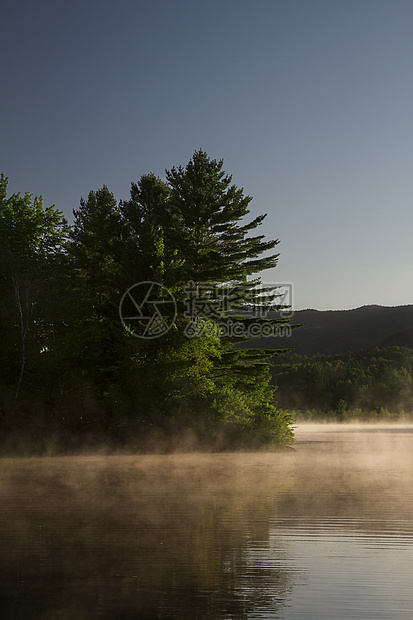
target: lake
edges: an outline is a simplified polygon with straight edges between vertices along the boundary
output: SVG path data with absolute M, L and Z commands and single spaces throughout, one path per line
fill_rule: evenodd
M 0 617 L 5 620 L 94 619 L 283 619 L 288 620 L 355 619 L 413 619 L 413 425 L 304 425 L 297 427 L 295 452 L 267 453 L 88 456 L 0 459 Z

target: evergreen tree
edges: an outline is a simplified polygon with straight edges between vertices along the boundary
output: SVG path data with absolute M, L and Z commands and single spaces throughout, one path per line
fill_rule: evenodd
M 90 192 L 87 200 L 81 199 L 79 209 L 74 210 L 74 224 L 71 234 L 70 255 L 74 262 L 74 266 L 79 276 L 83 279 L 84 291 L 93 302 L 93 307 L 97 313 L 110 314 L 116 302 L 118 285 L 119 280 L 122 276 L 123 232 L 120 213 L 114 195 L 104 185 L 100 190 Z
M 80 403 L 74 416 L 67 423 L 73 427 L 84 427 L 93 426 L 109 428 L 113 425 L 113 419 L 120 404 L 119 387 L 118 382 L 122 367 L 126 363 L 125 342 L 126 338 L 119 321 L 119 301 L 125 285 L 124 273 L 124 230 L 121 216 L 116 199 L 106 186 L 89 192 L 87 200 L 81 199 L 79 208 L 74 211 L 74 224 L 70 234 L 64 289 L 66 319 L 59 338 L 65 364 L 66 401 Z
M 256 313 L 277 301 L 277 290 L 262 287 L 259 273 L 276 265 L 279 255 L 273 251 L 279 240 L 267 241 L 262 234 L 251 234 L 263 223 L 264 215 L 246 222 L 251 201 L 223 170 L 223 161 L 211 160 L 203 150 L 196 152 L 186 168 L 178 167 L 166 172 L 166 182 L 149 173 L 132 185 L 130 200 L 119 203 L 106 186 L 91 192 L 74 213 L 74 224 L 69 236 L 68 224 L 55 208 L 43 209 L 42 201 L 29 195 L 6 197 L 7 179 L 0 179 L 0 278 L 1 282 L 0 319 L 3 333 L 7 334 L 1 356 L 7 370 L 1 381 L 3 393 L 16 402 L 24 384 L 27 396 L 42 393 L 42 401 L 60 423 L 72 430 L 97 427 L 117 433 L 123 427 L 160 427 L 170 433 L 189 426 L 208 441 L 220 441 L 222 446 L 285 443 L 292 440 L 291 419 L 274 405 L 274 390 L 269 384 L 269 356 L 277 353 L 236 346 L 249 337 L 245 330 L 250 323 L 272 321 Z M 138 333 L 124 327 L 119 316 L 119 305 L 125 292 L 133 285 L 148 281 L 158 283 L 174 294 L 178 310 L 177 319 L 166 335 L 151 339 L 137 338 Z M 219 323 L 228 319 L 241 328 L 241 334 L 223 334 Z
M 248 337 L 222 336 L 218 339 L 217 322 L 227 314 L 220 306 L 223 298 L 231 296 L 230 318 L 243 328 L 252 323 L 266 321 L 262 317 L 250 316 L 252 311 L 273 304 L 277 297 L 277 290 L 263 288 L 256 274 L 277 264 L 278 254 L 263 255 L 274 249 L 279 240 L 265 241 L 263 235 L 249 236 L 263 221 L 266 215 L 258 216 L 249 223 L 240 222 L 249 212 L 251 197 L 243 195 L 243 190 L 231 184 L 232 178 L 223 172 L 223 161 L 212 160 L 201 150 L 196 152 L 186 167 L 173 168 L 166 172 L 166 184 L 151 175 L 142 178 L 140 183 L 132 186 L 132 199 L 128 204 L 127 214 L 130 220 L 140 222 L 140 230 L 150 231 L 149 238 L 153 247 L 156 238 L 163 238 L 163 256 L 176 257 L 177 268 L 173 269 L 175 289 L 180 311 L 176 327 L 181 338 L 175 333 L 175 358 L 181 360 L 180 380 L 185 385 L 179 392 L 183 407 L 194 407 L 194 378 L 202 367 L 203 380 L 210 386 L 201 398 L 197 392 L 197 411 L 214 418 L 221 431 L 224 424 L 230 435 L 234 433 L 249 441 L 261 435 L 261 440 L 289 441 L 292 437 L 288 415 L 277 410 L 274 404 L 274 389 L 269 386 L 269 357 L 278 354 L 274 351 L 235 348 L 236 343 Z M 202 345 L 203 339 L 210 341 L 211 337 L 215 343 L 212 347 Z M 213 309 L 212 316 L 205 312 L 205 306 Z M 182 340 L 182 334 L 196 337 Z
M 278 254 L 262 257 L 262 253 L 273 250 L 279 240 L 265 241 L 263 234 L 252 237 L 247 235 L 262 223 L 267 215 L 260 215 L 247 224 L 242 224 L 240 220 L 249 214 L 248 206 L 252 199 L 231 183 L 232 177 L 223 171 L 223 161 L 211 160 L 204 151 L 200 150 L 195 152 L 192 158 L 184 169 L 181 165 L 166 172 L 167 181 L 170 189 L 170 196 L 167 202 L 163 220 L 167 234 L 185 261 L 185 277 L 195 282 L 246 282 L 247 276 L 275 267 L 278 260 Z
M 164 230 L 160 223 L 161 217 L 160 211 L 168 201 L 169 187 L 153 174 L 149 174 L 141 177 L 140 181 L 131 184 L 130 200 L 121 202 L 120 208 L 126 232 L 125 243 L 125 267 L 130 278 L 130 284 L 147 280 L 169 285 L 173 285 L 174 275 L 177 265 L 174 260 L 176 252 L 170 252 L 165 246 Z

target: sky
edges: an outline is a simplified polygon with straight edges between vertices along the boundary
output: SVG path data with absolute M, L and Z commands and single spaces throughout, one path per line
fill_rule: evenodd
M 250 217 L 268 213 L 261 230 L 267 239 L 280 239 L 278 267 L 261 273 L 264 283 L 293 283 L 295 309 L 349 309 L 372 304 L 391 306 L 413 304 L 413 2 L 409 0 L 98 0 L 2 0 L 1 25 L 0 169 L 9 179 L 9 191 L 43 195 L 45 207 L 54 204 L 71 221 L 81 198 L 106 184 L 118 200 L 129 198 L 130 184 L 151 171 L 165 179 L 165 169 L 186 164 L 200 147 L 213 159 L 224 159 L 224 169 L 252 200 Z

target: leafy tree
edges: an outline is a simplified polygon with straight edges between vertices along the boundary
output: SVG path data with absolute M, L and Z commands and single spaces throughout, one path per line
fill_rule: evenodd
M 318 354 L 311 357 L 296 355 L 288 355 L 275 361 L 273 365 L 273 381 L 278 387 L 278 398 L 282 406 L 300 411 L 317 410 L 320 415 L 334 415 L 340 418 L 352 416 L 381 416 L 383 410 L 387 416 L 391 411 L 394 416 L 404 413 L 410 413 L 413 409 L 413 350 L 401 347 L 388 347 L 383 349 L 364 350 L 332 356 Z
M 7 195 L 7 179 L 1 174 L 0 185 L 0 274 L 2 294 L 0 313 L 1 328 L 5 337 L 1 354 L 3 359 L 2 368 L 10 368 L 10 374 L 2 378 L 5 382 L 8 404 L 17 404 L 27 365 L 31 359 L 32 373 L 39 362 L 41 353 L 47 351 L 49 342 L 49 331 L 44 311 L 50 291 L 48 285 L 53 266 L 57 260 L 68 233 L 68 225 L 62 214 L 53 206 L 44 208 L 42 197 L 34 199 L 30 193 Z M 11 399 L 11 390 L 15 393 Z

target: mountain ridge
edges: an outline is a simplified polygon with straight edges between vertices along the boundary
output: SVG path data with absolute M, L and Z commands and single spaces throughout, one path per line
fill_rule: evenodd
M 373 304 L 347 310 L 322 310 L 310 309 L 295 311 L 291 320 L 291 325 L 304 325 L 292 331 L 291 336 L 275 336 L 253 340 L 243 345 L 249 348 L 255 347 L 273 349 L 294 349 L 295 353 L 306 355 L 313 355 L 318 353 L 331 355 L 364 349 L 388 346 L 405 346 L 413 348 L 413 304 L 400 306 L 382 306 Z M 268 318 L 277 318 L 278 314 L 272 313 Z

